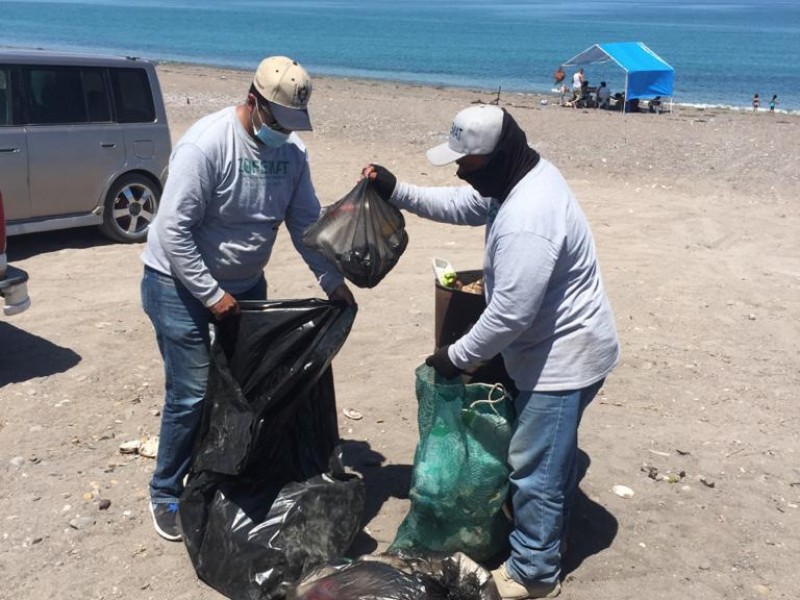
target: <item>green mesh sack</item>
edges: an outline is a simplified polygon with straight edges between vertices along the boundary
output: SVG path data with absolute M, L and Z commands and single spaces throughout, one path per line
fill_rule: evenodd
M 459 379 L 447 380 L 437 375 L 433 368 L 423 365 L 416 369 L 416 393 L 418 401 L 418 422 L 420 438 L 415 453 L 410 494 L 411 506 L 388 552 L 419 551 L 463 552 L 476 561 L 487 560 L 506 548 L 509 525 L 501 510 L 508 493 L 508 478 L 507 453 L 512 430 L 513 404 L 502 386 L 479 383 L 464 384 Z

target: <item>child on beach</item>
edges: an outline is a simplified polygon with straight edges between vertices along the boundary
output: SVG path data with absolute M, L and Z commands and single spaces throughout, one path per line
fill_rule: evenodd
M 754 113 L 758 111 L 759 105 L 759 94 L 755 93 L 753 97 L 752 104 Z
M 567 83 L 562 83 L 559 90 L 560 96 L 560 106 L 566 106 L 571 105 L 571 96 L 569 93 L 569 89 L 566 84 Z M 570 98 L 570 100 L 567 100 L 568 95 Z
M 770 99 L 769 108 L 770 112 L 773 113 L 775 112 L 776 105 L 779 103 L 777 98 L 778 98 L 777 94 L 774 94 L 771 100 Z

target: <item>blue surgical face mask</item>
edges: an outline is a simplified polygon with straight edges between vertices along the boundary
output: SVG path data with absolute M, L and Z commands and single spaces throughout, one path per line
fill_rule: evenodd
M 255 134 L 265 145 L 271 148 L 276 148 L 281 146 L 287 142 L 290 135 L 289 133 L 283 133 L 272 129 L 263 123 L 259 130 Z
M 291 134 L 278 131 L 272 129 L 262 122 L 260 128 L 256 128 L 251 114 L 251 124 L 253 127 L 255 136 L 268 147 L 273 148 L 278 148 L 287 142 L 289 137 Z

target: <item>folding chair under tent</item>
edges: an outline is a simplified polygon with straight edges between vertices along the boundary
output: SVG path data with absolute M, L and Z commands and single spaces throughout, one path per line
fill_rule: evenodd
M 658 97 L 670 100 L 670 112 L 672 111 L 674 76 L 674 69 L 642 42 L 621 42 L 616 43 L 595 44 L 564 63 L 562 67 L 573 67 L 588 64 L 602 64 L 613 62 L 625 72 L 625 103 L 621 112 L 625 113 L 625 105 L 631 99 L 644 99 L 648 100 Z

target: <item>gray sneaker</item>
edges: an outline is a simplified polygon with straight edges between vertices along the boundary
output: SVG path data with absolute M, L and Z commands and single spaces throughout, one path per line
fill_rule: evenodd
M 170 541 L 180 541 L 182 537 L 178 521 L 178 503 L 156 503 L 150 502 L 149 506 L 156 532 L 163 538 Z

